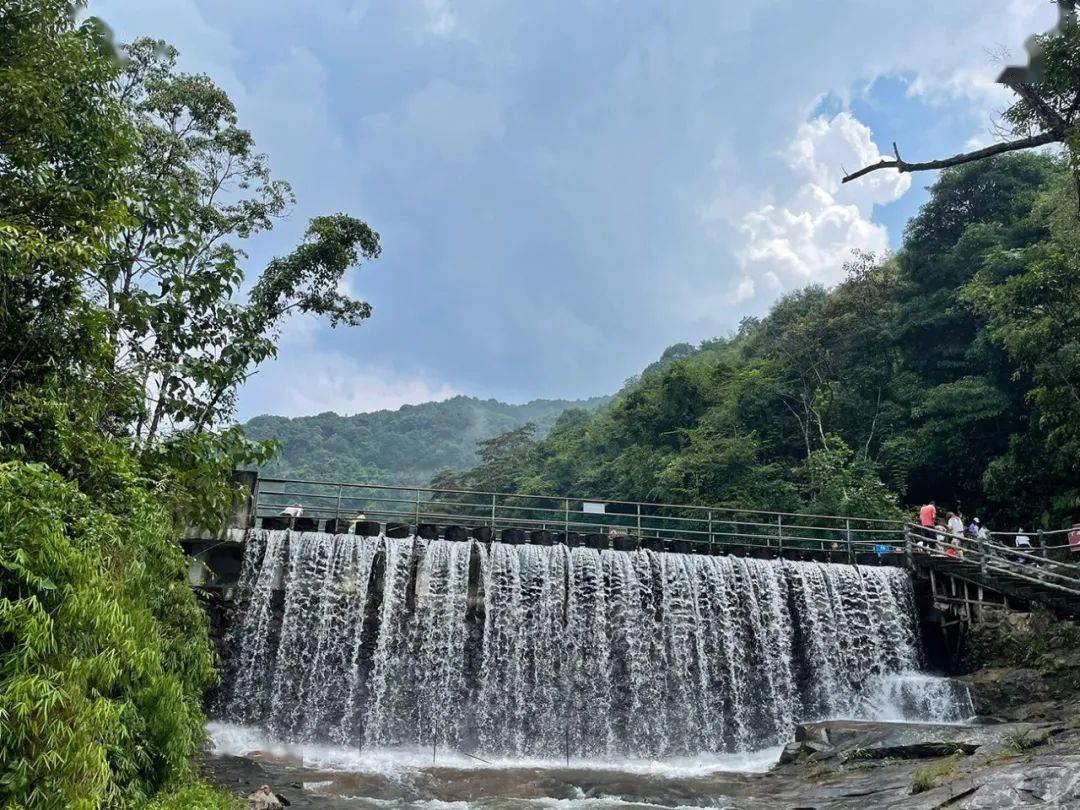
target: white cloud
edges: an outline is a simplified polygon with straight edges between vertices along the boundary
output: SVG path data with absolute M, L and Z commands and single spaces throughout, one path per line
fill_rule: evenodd
M 739 304 L 752 298 L 755 294 L 756 286 L 753 279 L 744 276 L 737 285 L 734 291 L 729 298 L 730 304 Z
M 422 8 L 425 14 L 424 33 L 434 38 L 442 39 L 461 38 L 468 38 L 468 34 L 453 11 L 448 0 L 422 0 Z
M 911 186 L 911 176 L 894 172 L 878 172 L 865 176 L 859 183 L 841 184 L 844 173 L 881 159 L 881 154 L 873 141 L 870 129 L 848 112 L 842 112 L 831 118 L 821 116 L 801 125 L 786 154 L 787 162 L 794 172 L 808 179 L 813 186 L 832 196 L 839 202 L 849 202 L 866 211 L 871 205 L 890 202 L 903 195 Z
M 405 99 L 395 112 L 365 116 L 361 122 L 365 146 L 390 158 L 411 154 L 417 160 L 437 158 L 440 163 L 452 166 L 454 162 L 474 157 L 484 145 L 501 139 L 505 135 L 506 126 L 496 98 L 488 93 L 463 87 L 441 78 L 433 80 Z
M 243 420 L 260 413 L 288 416 L 299 416 L 331 411 L 344 415 L 388 409 L 397 409 L 403 405 L 444 400 L 462 393 L 451 385 L 423 373 L 402 373 L 380 365 L 361 362 L 341 352 L 306 350 L 295 351 L 285 350 L 278 359 L 264 367 L 247 385 L 247 401 L 258 410 L 238 414 Z
M 874 205 L 893 202 L 911 187 L 911 176 L 888 171 L 870 174 L 857 184 L 841 184 L 844 172 L 879 160 L 881 156 L 872 139 L 871 130 L 846 111 L 831 117 L 819 117 L 801 125 L 784 155 L 795 176 L 802 181 L 783 202 L 763 205 L 746 213 L 737 224 L 744 242 L 736 253 L 744 272 L 730 295 L 731 303 L 740 303 L 763 291 L 773 294 L 815 282 L 833 284 L 842 279 L 843 267 L 854 248 L 882 252 L 888 248 L 888 234 L 885 227 L 871 220 Z

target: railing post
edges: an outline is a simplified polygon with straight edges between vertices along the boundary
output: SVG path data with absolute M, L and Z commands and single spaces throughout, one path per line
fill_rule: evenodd
M 341 517 L 341 507 L 342 491 L 343 487 L 340 483 L 338 487 L 336 504 L 335 509 L 335 522 L 334 520 L 335 530 L 338 530 Z M 340 531 L 336 531 L 336 533 L 341 533 Z
M 913 550 L 913 542 L 911 528 L 910 524 L 904 523 L 904 539 L 905 555 L 909 569 L 914 567 Z
M 1045 541 L 1044 536 L 1044 530 L 1040 529 L 1039 528 L 1037 537 L 1041 556 L 1045 559 L 1047 558 L 1047 554 Z
M 250 522 L 252 528 L 260 524 L 259 510 L 260 488 L 261 479 L 257 474 L 255 481 L 252 494 L 252 517 Z
M 418 488 L 415 492 L 416 496 L 415 505 L 415 523 L 417 524 L 417 528 L 419 527 L 420 513 L 420 491 Z
M 567 497 L 564 501 L 564 531 L 566 535 L 565 541 L 569 544 L 569 500 Z
M 708 526 L 709 550 L 710 554 L 712 553 L 713 539 L 713 519 L 712 510 L 708 510 Z
M 849 563 L 854 564 L 855 560 L 852 535 L 850 523 L 850 518 L 845 521 L 845 534 Z
M 988 544 L 985 537 L 981 531 L 978 537 L 980 557 L 980 572 L 981 576 L 985 577 L 987 573 L 987 556 L 989 552 Z M 967 595 L 965 590 L 965 596 Z
M 496 524 L 496 495 L 497 494 L 493 493 L 491 499 L 491 524 L 493 532 L 494 532 Z
M 636 525 L 637 535 L 640 541 L 642 533 L 641 516 L 641 504 L 637 502 L 636 507 Z
M 778 546 L 778 556 L 783 557 L 783 544 L 782 521 L 782 516 L 778 514 L 777 517 Z

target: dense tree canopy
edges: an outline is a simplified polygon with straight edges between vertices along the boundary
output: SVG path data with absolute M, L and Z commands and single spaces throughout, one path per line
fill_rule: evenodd
M 176 72 L 174 51 L 162 42 L 140 41 L 118 50 L 105 26 L 65 0 L 14 0 L 0 5 L 0 505 L 0 800 L 4 807 L 203 807 L 232 805 L 231 799 L 198 784 L 190 762 L 203 733 L 202 696 L 216 675 L 205 615 L 188 584 L 178 533 L 188 523 L 219 523 L 233 496 L 229 475 L 236 464 L 264 460 L 272 446 L 250 442 L 230 423 L 236 387 L 274 352 L 279 325 L 293 310 L 327 316 L 333 324 L 357 325 L 371 309 L 338 293 L 343 273 L 379 252 L 378 236 L 365 223 L 341 213 L 313 219 L 301 246 L 270 264 L 243 295 L 243 240 L 271 225 L 292 200 L 287 186 L 273 179 L 225 94 L 207 77 Z

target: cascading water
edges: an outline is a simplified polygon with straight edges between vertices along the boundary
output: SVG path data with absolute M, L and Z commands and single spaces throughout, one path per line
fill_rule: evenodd
M 420 744 L 513 757 L 614 756 L 658 757 L 753 750 L 788 740 L 797 722 L 832 717 L 953 722 L 971 715 L 970 701 L 949 682 L 919 674 L 920 648 L 910 577 L 900 569 L 637 551 L 381 538 L 252 530 L 240 586 L 246 597 L 237 618 L 221 712 L 227 719 L 262 725 L 279 739 L 306 742 L 325 739 L 362 747 Z

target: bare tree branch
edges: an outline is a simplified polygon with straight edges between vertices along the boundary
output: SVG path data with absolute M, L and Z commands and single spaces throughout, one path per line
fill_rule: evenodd
M 876 170 L 893 168 L 902 173 L 914 172 L 952 167 L 996 155 L 1063 141 L 1070 131 L 1055 132 L 1047 131 L 1033 136 L 995 144 L 972 152 L 958 154 L 948 158 L 916 163 L 909 163 L 901 158 L 894 142 L 895 159 L 884 159 L 845 176 L 841 182 L 845 183 L 859 178 Z

